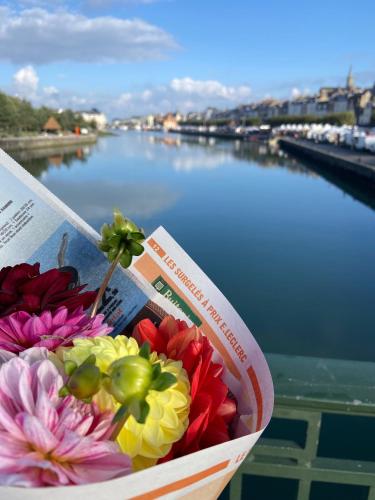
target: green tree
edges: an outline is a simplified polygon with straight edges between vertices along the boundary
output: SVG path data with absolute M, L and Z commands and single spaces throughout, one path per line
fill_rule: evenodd
M 5 135 L 11 133 L 15 133 L 17 130 L 17 103 L 16 99 L 12 98 L 1 92 L 0 93 L 0 134 Z
M 45 124 L 50 116 L 55 117 L 60 124 L 63 130 L 70 131 L 74 131 L 75 127 L 87 127 L 88 125 L 83 119 L 81 114 L 68 109 L 58 113 L 55 109 L 44 106 L 37 108 L 33 107 L 29 101 L 8 95 L 0 91 L 0 135 L 16 135 L 24 133 L 41 132 Z M 96 124 L 91 124 L 92 129 L 96 130 Z

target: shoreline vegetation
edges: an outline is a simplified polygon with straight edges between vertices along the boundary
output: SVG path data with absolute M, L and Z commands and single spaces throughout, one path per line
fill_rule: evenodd
M 48 120 L 52 118 L 57 121 L 61 131 L 72 132 L 79 128 L 87 128 L 91 130 L 96 130 L 96 124 L 94 121 L 90 122 L 85 121 L 80 113 L 70 109 L 58 110 L 46 106 L 36 107 L 32 106 L 29 101 L 0 92 L 0 137 L 16 136 L 40 134 L 43 130 Z
M 7 151 L 15 151 L 25 149 L 47 148 L 75 144 L 88 144 L 96 142 L 98 134 L 95 121 L 89 122 L 85 121 L 81 114 L 70 109 L 58 110 L 45 106 L 35 107 L 27 100 L 0 92 L 0 147 Z

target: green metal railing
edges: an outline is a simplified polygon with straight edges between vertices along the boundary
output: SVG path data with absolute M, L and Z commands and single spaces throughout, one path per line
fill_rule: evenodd
M 276 498 L 280 500 L 310 500 L 313 483 L 324 483 L 332 485 L 350 485 L 361 488 L 361 496 L 355 496 L 350 498 L 365 498 L 375 500 L 375 363 L 322 359 L 277 355 L 269 355 L 268 358 L 275 386 L 275 408 L 270 427 L 270 431 L 275 422 L 280 423 L 277 436 L 266 432 L 232 480 L 230 486 L 230 500 L 269 498 L 254 495 L 244 487 L 244 478 L 250 474 L 250 485 L 252 476 L 291 479 L 298 483 L 294 497 L 286 498 L 281 493 Z M 291 437 L 296 428 L 300 429 L 295 438 Z

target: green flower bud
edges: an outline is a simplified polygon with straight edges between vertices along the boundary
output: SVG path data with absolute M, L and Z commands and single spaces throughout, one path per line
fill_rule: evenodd
M 153 366 L 149 360 L 137 355 L 132 355 L 120 359 L 114 362 L 110 367 L 108 375 L 109 377 L 105 379 L 105 386 L 108 392 L 113 395 L 118 402 L 125 405 L 130 405 L 134 400 L 143 401 L 147 394 L 153 379 Z
M 71 375 L 67 382 L 65 387 L 69 393 L 78 399 L 83 400 L 88 400 L 99 391 L 101 382 L 101 373 L 99 369 L 95 364 L 95 356 L 90 356 L 84 363 L 72 371 L 73 365 L 68 365 L 65 367 L 66 371 L 70 371 Z
M 145 238 L 143 231 L 138 228 L 133 222 L 125 218 L 118 209 L 114 209 L 114 222 L 111 224 L 104 224 L 101 230 L 101 234 L 102 238 L 98 245 L 101 250 L 106 253 L 109 261 L 112 262 L 117 258 L 121 251 L 121 256 L 119 260 L 120 265 L 125 268 L 129 267 L 132 261 L 133 256 L 140 256 L 144 250 L 142 243 Z

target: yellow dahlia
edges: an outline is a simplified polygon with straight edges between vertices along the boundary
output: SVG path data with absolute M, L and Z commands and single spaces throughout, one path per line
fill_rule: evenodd
M 134 470 L 139 470 L 154 464 L 161 458 L 168 454 L 173 444 L 181 439 L 187 428 L 190 403 L 190 386 L 188 376 L 180 361 L 169 360 L 165 356 L 152 353 L 149 360 L 153 363 L 160 362 L 162 372 L 168 372 L 176 376 L 177 382 L 166 390 L 161 392 L 150 390 L 146 400 L 150 407 L 150 411 L 145 424 L 138 423 L 133 416 L 129 417 L 118 436 L 117 441 L 123 452 L 132 457 Z M 140 349 L 135 339 L 122 336 L 115 337 L 103 336 L 104 337 L 80 338 L 74 340 L 72 348 L 63 350 L 64 361 L 70 360 L 80 365 L 93 353 L 96 357 L 96 364 L 101 372 L 107 373 L 111 364 L 115 361 L 129 355 L 137 355 Z M 99 408 L 117 410 L 121 405 L 102 388 L 94 397 L 94 401 L 98 404 Z

